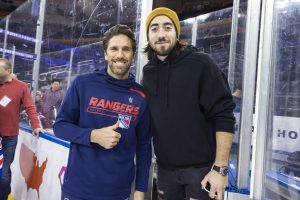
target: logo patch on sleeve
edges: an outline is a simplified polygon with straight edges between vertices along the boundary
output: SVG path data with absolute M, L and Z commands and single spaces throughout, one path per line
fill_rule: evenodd
M 130 116 L 122 114 L 118 114 L 119 118 L 118 116 L 119 124 L 119 128 L 128 129 L 130 125 L 131 117 L 133 116 Z

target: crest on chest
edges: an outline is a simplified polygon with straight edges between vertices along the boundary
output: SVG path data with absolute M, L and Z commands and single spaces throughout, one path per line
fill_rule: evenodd
M 124 129 L 128 129 L 130 125 L 131 120 L 131 116 L 126 115 L 122 114 L 119 114 L 118 121 L 119 119 L 119 127 Z

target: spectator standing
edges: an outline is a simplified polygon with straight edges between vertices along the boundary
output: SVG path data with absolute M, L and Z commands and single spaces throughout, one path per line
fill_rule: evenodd
M 61 85 L 61 81 L 62 80 L 54 78 L 56 79 L 52 79 L 50 88 L 45 91 L 42 97 L 42 114 L 45 118 L 41 118 L 43 128 L 50 129 L 52 129 L 53 124 L 55 120 L 57 114 L 59 110 L 65 95 L 65 91 L 62 89 Z

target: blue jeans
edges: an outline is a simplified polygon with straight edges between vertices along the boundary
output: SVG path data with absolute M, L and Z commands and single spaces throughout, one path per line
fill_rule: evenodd
M 4 161 L 2 171 L 2 175 L 0 181 L 0 200 L 6 200 L 11 191 L 11 185 L 10 187 L 11 179 L 11 173 L 10 166 L 14 159 L 15 151 L 17 145 L 18 137 L 19 136 L 3 136 L 2 139 L 2 145 L 3 155 Z

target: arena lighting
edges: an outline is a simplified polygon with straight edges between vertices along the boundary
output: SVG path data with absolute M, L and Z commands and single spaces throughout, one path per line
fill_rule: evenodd
M 15 51 L 15 53 L 14 51 L 15 55 L 21 56 L 21 57 L 33 59 L 35 57 L 31 54 L 23 53 L 24 52 Z M 0 48 L 0 52 L 4 52 L 10 54 L 13 54 L 13 51 L 8 49 L 7 49 L 4 51 L 3 48 Z
M 7 31 L 6 30 L 7 34 L 8 35 L 22 39 L 36 43 L 34 42 L 38 41 L 34 38 L 28 36 L 13 32 L 9 31 Z M 5 32 L 5 30 L 0 28 L 0 33 L 4 33 Z
M 49 58 L 45 57 L 41 57 L 40 61 L 47 64 L 52 65 L 69 65 L 70 63 L 70 62 L 62 60 Z M 15 50 L 15 55 L 17 55 L 21 57 L 26 58 L 33 59 L 34 57 L 33 55 L 20 52 L 16 51 Z M 6 49 L 5 52 L 6 53 L 13 54 L 13 51 L 11 50 Z M 3 52 L 3 48 L 0 48 L 0 52 Z M 101 63 L 100 61 L 99 63 Z
M 35 43 L 36 43 L 37 40 L 35 38 L 24 35 L 10 31 L 7 31 L 7 35 L 15 37 L 21 39 Z M 46 42 L 42 41 L 42 45 L 49 45 L 54 47 L 63 48 L 72 48 L 72 46 L 61 44 Z M 1 28 L 0 29 L 0 33 L 5 33 L 5 30 Z
M 63 64 L 68 65 L 71 63 L 68 61 L 57 59 L 50 58 L 43 55 L 42 55 L 40 59 L 41 62 L 46 63 L 51 65 L 52 64 L 57 65 L 61 65 Z M 34 59 L 34 55 L 21 52 L 17 51 L 15 51 L 15 55 L 25 58 Z M 12 54 L 13 54 L 13 51 L 8 49 L 7 50 L 6 48 L 5 53 Z M 0 48 L 0 52 L 3 52 L 3 48 Z M 101 63 L 100 61 L 99 63 Z M 101 62 L 101 59 L 100 60 Z
M 47 57 L 43 57 L 43 54 L 41 57 L 41 61 L 50 65 L 69 65 L 70 63 L 71 62 L 67 61 L 56 59 L 51 58 Z

